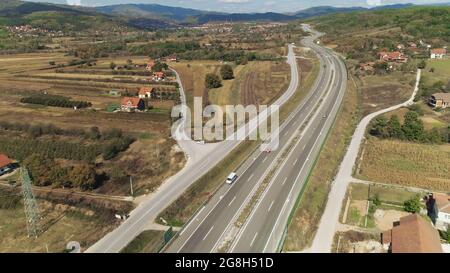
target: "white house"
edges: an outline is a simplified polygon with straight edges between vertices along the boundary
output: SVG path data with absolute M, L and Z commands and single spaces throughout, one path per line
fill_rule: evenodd
M 433 59 L 442 59 L 446 57 L 447 52 L 445 48 L 438 48 L 436 49 L 432 49 L 430 53 L 430 58 Z
M 434 193 L 428 197 L 427 206 L 428 214 L 435 224 L 436 228 L 442 230 L 447 230 L 450 225 L 450 195 L 437 193 Z

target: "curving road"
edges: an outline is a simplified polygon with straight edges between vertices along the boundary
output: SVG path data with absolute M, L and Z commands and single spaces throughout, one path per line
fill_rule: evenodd
M 154 193 L 146 197 L 137 208 L 132 211 L 129 218 L 113 231 L 108 234 L 95 244 L 85 251 L 88 253 L 117 253 L 123 248 L 145 229 L 148 224 L 153 222 L 160 212 L 170 205 L 173 202 L 196 181 L 224 159 L 226 155 L 240 144 L 240 141 L 234 140 L 227 140 L 220 143 L 203 145 L 198 144 L 191 140 L 179 140 L 178 143 L 186 153 L 188 157 L 188 161 L 185 167 L 175 175 L 163 183 L 161 187 Z M 289 45 L 289 52 L 287 58 L 287 62 L 290 66 L 291 70 L 291 81 L 289 87 L 283 94 L 274 104 L 277 105 L 282 105 L 290 99 L 297 89 L 299 81 L 298 76 L 298 69 L 293 45 Z M 180 119 L 175 131 L 177 136 L 183 136 L 188 126 L 186 120 Z M 244 129 L 244 135 L 247 135 L 256 129 L 255 123 L 251 121 L 244 127 L 240 128 L 236 134 L 241 134 Z M 176 74 L 178 82 L 180 83 L 180 92 L 183 100 L 185 104 L 185 94 L 178 74 Z M 265 122 L 265 120 L 260 120 L 260 123 Z
M 315 33 L 302 42 L 316 52 L 321 62 L 321 67 L 318 78 L 308 96 L 291 115 L 282 126 L 280 130 L 280 142 L 281 148 L 269 154 L 257 150 L 237 171 L 239 178 L 232 186 L 224 185 L 208 204 L 202 208 L 186 227 L 180 233 L 178 238 L 167 248 L 166 252 L 204 253 L 218 251 L 228 237 L 235 237 L 231 246 L 231 252 L 276 252 L 282 238 L 288 218 L 303 185 L 328 131 L 331 127 L 340 105 L 346 89 L 346 69 L 343 63 L 334 53 L 315 44 L 314 40 L 322 34 Z M 234 223 L 261 183 L 293 141 L 295 146 L 281 165 L 277 167 L 277 172 L 244 225 L 237 235 L 232 233 Z M 301 130 L 306 124 L 299 141 L 295 141 Z

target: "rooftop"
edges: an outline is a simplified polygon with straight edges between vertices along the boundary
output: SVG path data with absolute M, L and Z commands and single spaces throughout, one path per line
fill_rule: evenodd
M 415 214 L 401 218 L 399 224 L 392 229 L 384 233 L 383 234 L 383 243 L 391 243 L 392 253 L 441 253 L 443 252 L 438 231 L 427 221 L 419 215 Z

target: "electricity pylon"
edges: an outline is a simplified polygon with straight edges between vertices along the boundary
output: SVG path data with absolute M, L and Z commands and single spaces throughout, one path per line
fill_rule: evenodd
M 24 206 L 27 223 L 28 237 L 33 237 L 37 238 L 39 234 L 39 230 L 38 223 L 40 218 L 39 215 L 39 211 L 35 197 L 32 191 L 32 182 L 28 172 L 26 168 L 22 167 L 20 171 L 22 183 L 22 192 L 24 200 Z

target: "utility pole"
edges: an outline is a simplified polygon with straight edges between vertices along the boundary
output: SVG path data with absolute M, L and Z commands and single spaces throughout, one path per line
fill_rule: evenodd
M 132 176 L 130 176 L 130 186 L 131 196 L 134 197 L 134 193 L 133 186 Z
M 22 167 L 20 171 L 22 183 L 22 192 L 24 200 L 24 206 L 27 224 L 28 238 L 34 237 L 37 238 L 39 233 L 38 223 L 39 221 L 39 211 L 36 200 L 32 191 L 32 182 L 28 172 L 26 168 Z

